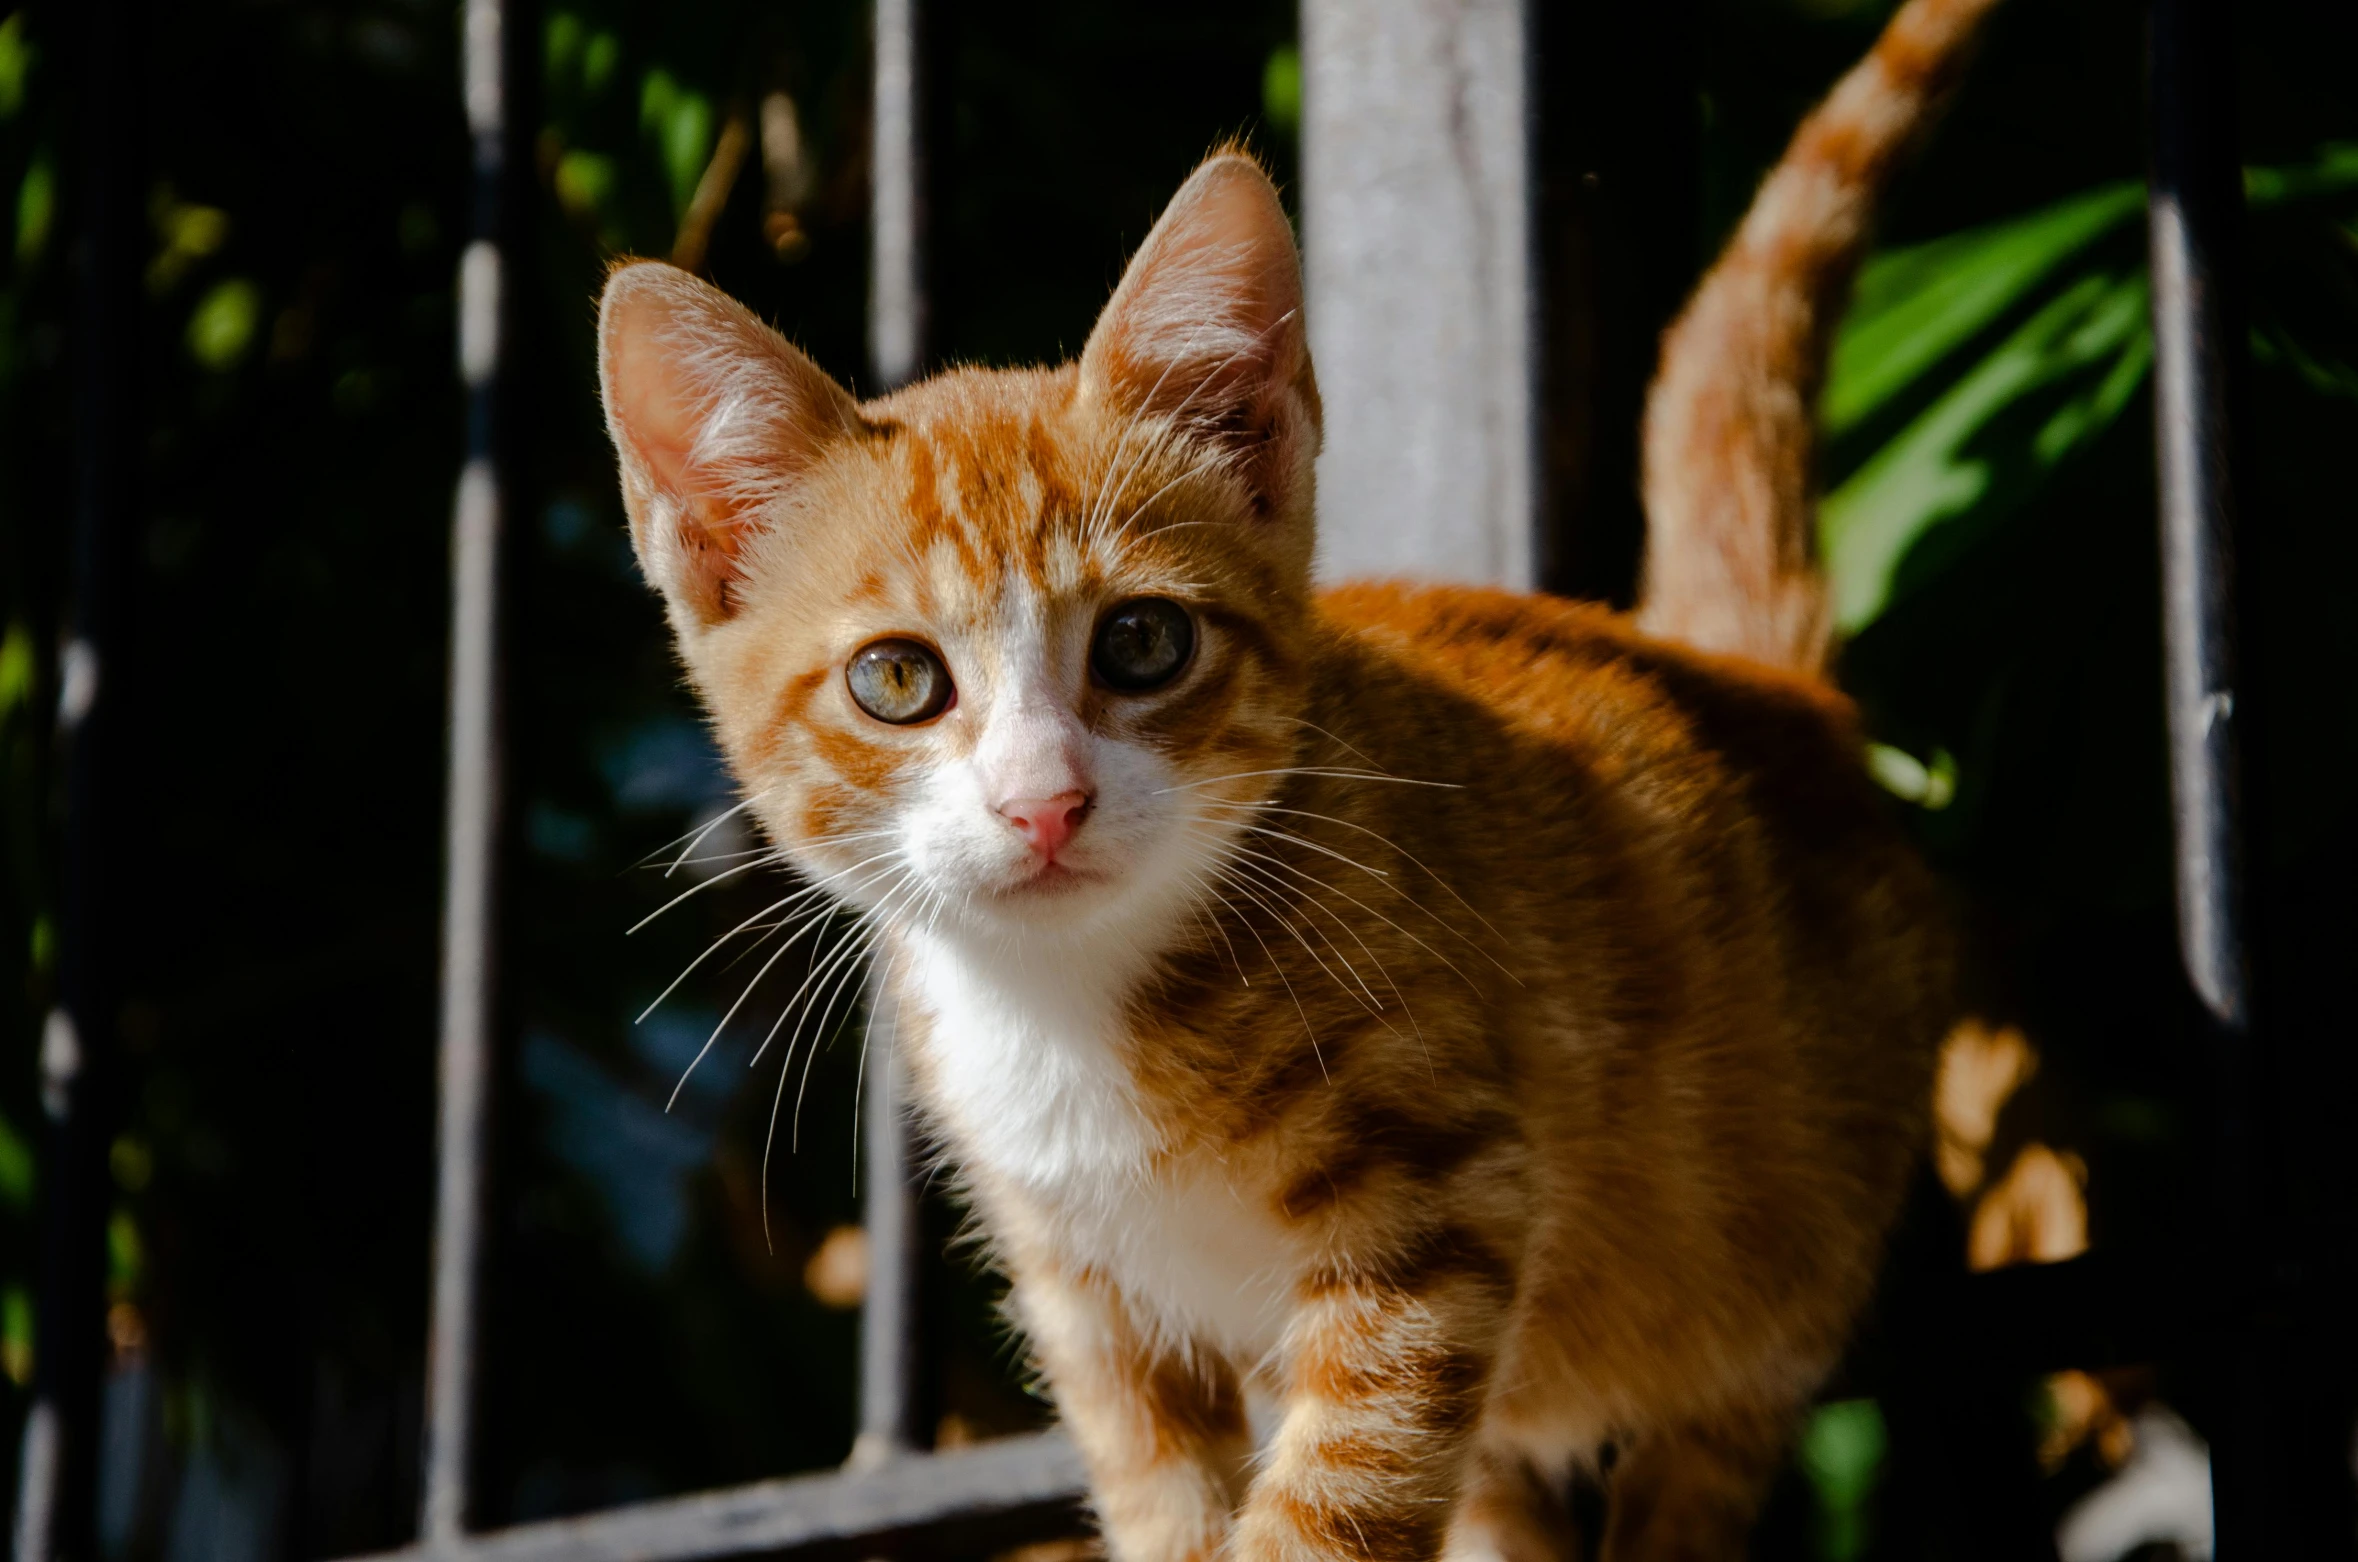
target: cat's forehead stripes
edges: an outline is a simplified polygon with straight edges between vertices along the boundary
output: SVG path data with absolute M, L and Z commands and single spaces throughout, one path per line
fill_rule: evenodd
M 901 605 L 971 623 L 994 611 L 999 595 L 1017 580 L 1052 599 L 1096 592 L 1154 562 L 1137 549 L 1160 510 L 1194 523 L 1187 479 L 1204 475 L 1200 454 L 1192 470 L 1161 428 L 1114 420 L 1075 397 L 1070 375 L 1006 375 L 964 371 L 872 409 L 873 446 L 890 471 L 886 487 L 897 499 L 880 518 L 879 550 L 895 564 L 871 566 L 861 583 L 862 600 L 883 600 L 893 567 L 905 572 L 914 597 Z M 1138 589 L 1172 589 L 1175 579 L 1140 579 Z

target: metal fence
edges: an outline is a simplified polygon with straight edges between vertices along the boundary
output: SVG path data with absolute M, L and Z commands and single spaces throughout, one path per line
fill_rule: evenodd
M 474 147 L 475 233 L 464 253 L 459 368 L 469 394 L 468 448 L 454 507 L 438 1190 L 419 1540 L 399 1557 L 662 1559 L 975 1553 L 1075 1530 L 1083 1521 L 1083 1472 L 1056 1432 L 926 1453 L 916 1390 L 915 1276 L 921 1255 L 909 1136 L 899 1090 L 868 1096 L 864 1171 L 872 1271 L 863 1326 L 860 1431 L 852 1463 L 841 1470 L 478 1533 L 470 1528 L 502 829 L 501 530 L 511 487 L 505 354 L 514 302 L 505 260 L 530 212 L 526 127 L 507 111 L 529 53 L 502 0 L 466 0 L 465 106 Z M 2277 1261 L 2259 1082 L 2265 1073 L 2264 987 L 2250 931 L 2239 799 L 2248 685 L 2238 681 L 2233 460 L 2241 210 L 2221 0 L 2157 0 L 2152 19 L 2151 221 L 2166 662 L 2182 947 L 2193 991 L 2210 1021 L 2221 1125 L 2212 1200 L 2192 1259 L 2092 1252 L 2084 1258 L 1960 1280 L 1950 1292 L 1916 1300 L 1915 1341 L 1937 1340 L 1951 1379 L 2189 1357 L 2207 1360 L 2232 1401 L 2219 1422 L 2213 1465 L 2220 1555 L 2239 1561 L 2279 1553 L 2272 1535 L 2301 1463 L 2281 1446 L 2266 1322 L 2325 1286 Z M 137 94 L 103 80 L 130 55 L 131 0 L 89 0 L 88 188 L 77 320 L 80 328 L 75 636 L 65 662 L 60 735 L 69 758 L 64 1001 L 42 1051 L 48 1117 L 42 1316 L 46 1320 L 15 1540 L 21 1562 L 91 1556 L 104 1197 L 101 883 L 110 780 L 104 739 L 115 559 L 129 518 L 117 462 L 134 420 L 135 131 L 122 114 Z M 920 0 L 876 0 L 871 368 L 887 389 L 915 377 L 926 360 L 925 168 Z M 1315 95 L 1324 72 L 1344 81 L 1351 51 L 1414 52 L 1416 26 L 1464 25 L 1515 85 L 1510 112 L 1487 132 L 1495 155 L 1476 175 L 1527 205 L 1520 54 L 1530 19 L 1513 0 L 1475 4 L 1456 23 L 1413 0 L 1383 0 L 1345 29 L 1337 0 L 1305 0 L 1304 32 Z M 1311 147 L 1312 274 L 1322 279 L 1317 222 L 1347 197 L 1350 114 L 1394 122 L 1398 105 L 1360 105 L 1330 84 L 1312 109 L 1339 116 L 1326 148 Z M 1496 574 L 1529 577 L 1529 427 L 1509 427 L 1493 463 L 1508 537 Z M 1504 339 L 1490 372 L 1513 418 L 1529 419 L 1530 355 L 1538 350 Z M 1526 274 L 1507 289 L 1506 313 L 1477 328 L 1509 339 L 1532 285 Z M 1500 309 L 1498 289 L 1466 284 L 1466 308 Z M 1322 281 L 1330 330 L 1347 281 Z

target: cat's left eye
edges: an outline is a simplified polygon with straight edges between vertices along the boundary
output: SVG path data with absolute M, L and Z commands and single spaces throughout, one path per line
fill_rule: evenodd
M 917 641 L 895 638 L 874 642 L 856 653 L 846 670 L 847 685 L 856 703 L 870 716 L 893 725 L 909 725 L 928 720 L 947 707 L 955 687 L 937 652 Z
M 1101 682 L 1123 692 L 1140 692 L 1166 684 L 1184 668 L 1192 654 L 1195 638 L 1193 620 L 1182 605 L 1164 598 L 1140 598 L 1117 605 L 1099 624 L 1092 652 L 1092 665 Z

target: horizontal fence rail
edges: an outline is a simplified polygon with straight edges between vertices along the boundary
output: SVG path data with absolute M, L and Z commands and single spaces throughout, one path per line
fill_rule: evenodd
M 688 1562 L 692 1559 L 972 1556 L 1031 1541 L 1081 1532 L 1086 1486 L 1078 1456 L 1061 1433 L 1049 1432 L 1004 1439 L 960 1450 L 888 1459 L 869 1468 L 780 1479 L 480 1534 L 429 1542 L 362 1562 Z

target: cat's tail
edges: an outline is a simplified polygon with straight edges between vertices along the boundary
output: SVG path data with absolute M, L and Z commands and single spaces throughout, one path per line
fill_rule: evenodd
M 1642 476 L 1649 537 L 1637 620 L 1648 632 L 1806 672 L 1823 670 L 1833 628 L 1814 546 L 1816 406 L 1831 345 L 1881 190 L 1944 105 L 1965 64 L 1979 25 L 1998 0 L 1907 0 L 1868 54 L 1805 121 L 1763 184 L 1737 233 L 1667 334 L 1645 414 Z

